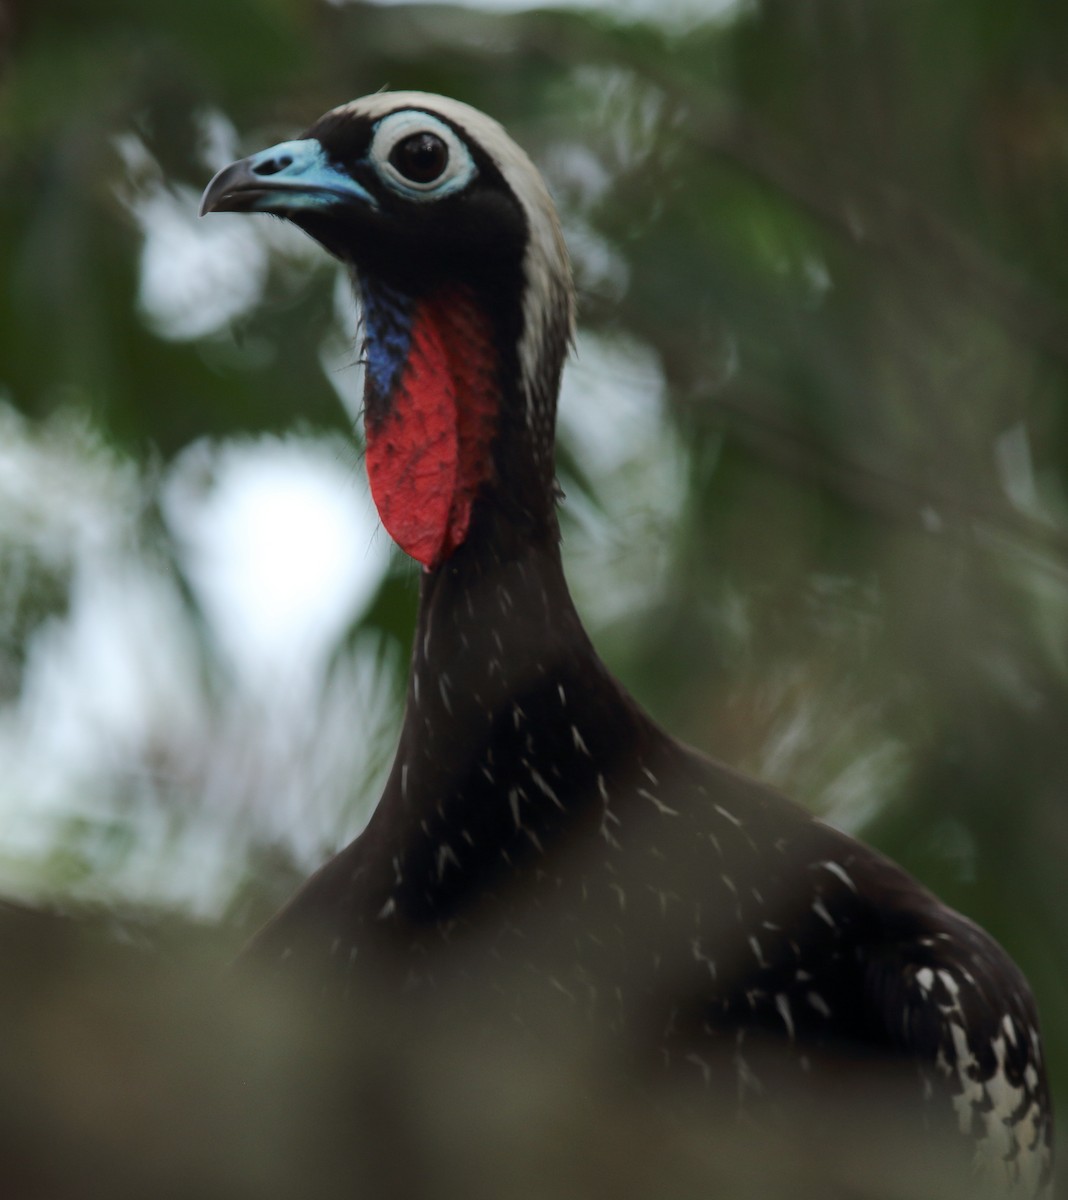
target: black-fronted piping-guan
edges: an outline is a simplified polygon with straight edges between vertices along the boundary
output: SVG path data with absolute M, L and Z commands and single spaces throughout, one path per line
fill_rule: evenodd
M 289 219 L 353 270 L 364 322 L 366 459 L 374 499 L 388 533 L 424 569 L 403 730 L 386 789 L 364 832 L 314 875 L 256 939 L 253 953 L 350 974 L 399 960 L 409 987 L 479 953 L 488 978 L 539 950 L 531 980 L 586 1007 L 602 1027 L 648 1043 L 674 1069 L 759 1091 L 757 1045 L 769 1044 L 802 1075 L 845 1057 L 904 1062 L 916 1073 L 916 1109 L 943 1111 L 971 1143 L 977 1167 L 1000 1191 L 1022 1197 L 1042 1194 L 1050 1175 L 1051 1115 L 1035 1010 L 1027 982 L 996 942 L 875 851 L 816 820 L 779 794 L 672 739 L 633 701 L 598 658 L 576 613 L 561 566 L 553 452 L 557 392 L 572 334 L 574 298 L 567 252 L 548 189 L 529 159 L 496 122 L 465 104 L 425 93 L 385 91 L 333 109 L 299 137 L 225 167 L 205 191 L 202 212 L 267 212 Z

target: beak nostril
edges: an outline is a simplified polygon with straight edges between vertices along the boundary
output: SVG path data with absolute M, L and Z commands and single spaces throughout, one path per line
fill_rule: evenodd
M 281 154 L 255 164 L 252 168 L 254 174 L 266 176 L 278 173 L 292 165 L 293 159 L 291 155 Z

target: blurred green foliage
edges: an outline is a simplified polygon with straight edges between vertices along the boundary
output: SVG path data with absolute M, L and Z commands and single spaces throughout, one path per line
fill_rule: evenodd
M 591 586 L 576 586 L 604 656 L 672 730 L 857 829 L 997 936 L 1026 970 L 1038 997 L 1058 1095 L 1068 1074 L 1068 520 L 1068 8 L 1035 0 L 753 0 L 710 20 L 628 21 L 605 11 L 498 14 L 448 6 L 333 4 L 312 0 L 12 0 L 0 8 L 0 392 L 30 441 L 76 419 L 87 455 L 110 454 L 139 479 L 139 507 L 124 538 L 172 580 L 199 635 L 205 704 L 218 703 L 220 666 L 159 503 L 158 482 L 195 439 L 352 432 L 321 353 L 329 330 L 340 336 L 332 264 L 276 238 L 255 301 L 203 336 L 174 336 L 144 306 L 145 232 L 135 201 L 149 189 L 191 206 L 210 173 L 204 146 L 213 121 L 230 121 L 244 153 L 296 132 L 329 106 L 385 86 L 447 92 L 497 116 L 543 167 L 559 201 L 576 260 L 583 332 L 609 345 L 640 345 L 664 380 L 663 422 L 678 448 L 682 500 L 670 519 L 636 537 L 587 473 L 581 443 L 561 444 L 567 545 L 585 546 L 576 510 L 595 521 L 623 577 L 657 566 L 635 602 L 598 609 Z M 68 611 L 71 564 L 36 551 L 0 478 L 0 703 L 19 704 L 28 647 Z M 414 572 L 395 558 L 374 599 L 356 618 L 344 644 L 373 640 L 393 681 L 387 723 L 395 727 L 414 606 Z M 27 892 L 63 903 L 83 872 L 103 874 L 131 848 L 122 820 L 99 835 L 90 863 L 74 802 L 62 841 Z M 301 858 L 260 843 L 232 869 L 248 886 L 224 917 L 232 933 L 287 892 Z M 163 747 L 176 823 L 199 784 L 195 744 Z M 374 801 L 352 783 L 352 812 Z

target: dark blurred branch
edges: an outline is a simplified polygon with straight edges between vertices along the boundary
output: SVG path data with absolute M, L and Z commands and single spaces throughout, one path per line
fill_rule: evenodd
M 964 295 L 1015 335 L 1068 365 L 1068 311 L 1036 284 L 1002 262 L 912 195 L 888 183 L 851 177 L 843 161 L 814 161 L 811 146 L 794 147 L 749 112 L 723 109 L 721 94 L 693 83 L 668 60 L 670 49 L 665 50 L 660 64 L 648 52 L 624 39 L 612 40 L 591 25 L 569 26 L 565 42 L 550 21 L 530 39 L 556 58 L 565 48 L 577 64 L 604 60 L 625 67 L 660 90 L 673 109 L 687 114 L 686 129 L 693 144 L 704 152 L 727 160 L 789 199 L 851 245 L 866 247 L 912 272 L 937 270 L 955 294 Z
M 882 517 L 914 527 L 920 526 L 970 545 L 1029 554 L 1048 571 L 1068 579 L 1068 534 L 1015 509 L 998 496 L 961 495 L 929 479 L 914 479 L 905 468 L 889 472 L 849 457 L 833 455 L 823 443 L 816 444 L 795 424 L 773 414 L 772 405 L 749 390 L 733 389 L 701 400 L 728 420 L 731 434 L 752 453 L 784 473 L 825 489 L 848 503 Z
M 11 56 L 15 29 L 14 0 L 0 0 L 0 84 L 4 81 Z
M 840 163 L 818 176 L 809 163 L 749 115 L 737 115 L 725 121 L 694 122 L 693 141 L 707 153 L 725 157 L 786 196 L 847 241 L 878 252 L 913 271 L 937 270 L 956 294 L 965 295 L 1020 338 L 1068 365 L 1068 312 L 1028 280 L 999 261 L 940 216 L 925 208 L 916 197 L 886 185 L 844 181 Z M 701 111 L 690 98 L 691 111 Z M 829 178 L 835 186 L 824 185 Z
M 708 153 L 724 156 L 785 195 L 846 240 L 880 254 L 912 273 L 938 272 L 955 295 L 964 295 L 1018 337 L 1068 365 L 1068 312 L 911 196 L 884 185 L 843 184 L 839 168 L 825 174 L 833 186 L 825 187 L 807 162 L 749 116 L 695 126 L 694 141 Z M 772 416 L 757 397 L 718 397 L 712 403 L 730 414 L 737 432 L 766 458 L 882 516 L 935 527 L 941 533 L 986 546 L 1020 542 L 1030 551 L 1060 559 L 1059 571 L 1068 571 L 1068 534 L 1015 509 L 999 496 L 960 495 L 930 479 L 910 479 L 907 468 L 888 473 L 852 459 L 834 457 L 824 446 L 807 445 L 801 430 Z
M 685 134 L 700 152 L 729 161 L 763 185 L 775 190 L 841 239 L 926 282 L 933 273 L 948 293 L 982 310 L 1020 340 L 1068 366 L 1068 311 L 1030 279 L 1009 267 L 910 193 L 886 181 L 856 178 L 842 161 L 815 159 L 811 145 L 792 146 L 751 113 L 718 105 L 716 94 L 687 80 L 675 67 L 654 62 L 646 46 L 640 50 L 587 25 L 569 27 L 566 44 L 549 22 L 540 36 L 546 52 L 558 54 L 564 43 L 576 62 L 608 60 L 658 88 L 675 111 L 686 112 Z M 763 397 L 735 389 L 702 396 L 702 404 L 726 416 L 732 434 L 759 458 L 884 518 L 929 529 L 974 546 L 1008 548 L 1037 559 L 1047 570 L 1068 575 L 1068 533 L 1013 507 L 1003 495 L 956 491 L 899 463 L 890 471 L 831 452 L 794 423 L 781 418 Z

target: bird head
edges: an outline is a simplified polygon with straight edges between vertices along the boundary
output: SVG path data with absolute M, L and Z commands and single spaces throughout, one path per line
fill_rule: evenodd
M 364 310 L 367 459 L 372 491 L 383 522 L 400 546 L 430 569 L 438 566 L 472 535 L 486 502 L 532 528 L 552 520 L 555 407 L 560 375 L 573 327 L 573 292 L 566 250 L 549 192 L 531 160 L 493 119 L 458 101 L 418 92 L 382 92 L 329 111 L 300 136 L 224 167 L 205 190 L 200 212 L 269 212 L 293 222 L 354 271 Z

